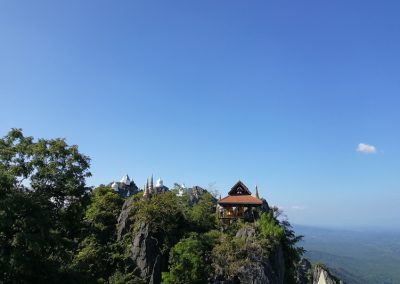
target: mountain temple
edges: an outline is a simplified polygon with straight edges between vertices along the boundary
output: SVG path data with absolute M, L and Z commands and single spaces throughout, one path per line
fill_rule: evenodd
M 155 186 L 154 187 L 153 178 L 153 174 L 150 179 L 147 179 L 147 183 L 144 185 L 143 192 L 144 192 L 143 195 L 145 197 L 151 196 L 149 195 L 154 195 L 162 193 L 169 191 L 169 188 L 165 186 L 164 187 L 163 180 L 160 178 L 158 179 Z
M 217 209 L 218 217 L 223 220 L 243 219 L 247 221 L 253 221 L 257 214 L 254 209 L 263 205 L 263 200 L 259 199 L 258 189 L 256 186 L 256 192 L 255 196 L 252 196 L 250 190 L 239 180 L 231 189 L 228 193 L 228 196 L 221 198 L 217 201 Z
M 114 182 L 111 184 L 111 188 L 117 193 L 123 197 L 126 198 L 137 193 L 139 189 L 133 181 L 132 182 L 130 178 L 127 173 L 126 175 L 124 175 L 120 181 L 121 182 Z

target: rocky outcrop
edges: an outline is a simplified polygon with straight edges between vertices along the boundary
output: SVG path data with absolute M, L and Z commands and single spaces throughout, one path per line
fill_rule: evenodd
M 208 191 L 199 186 L 193 186 L 193 187 L 188 189 L 187 192 L 188 200 L 190 205 L 192 205 L 198 203 L 202 195 L 203 195 L 206 193 L 208 193 Z M 217 200 L 214 198 L 215 204 Z
M 236 236 L 237 237 L 243 238 L 246 242 L 252 241 L 256 233 L 254 228 L 252 227 L 244 227 L 246 228 L 242 228 L 237 231 Z
M 130 257 L 134 263 L 135 269 L 134 273 L 143 279 L 148 279 L 149 283 L 161 283 L 161 271 L 165 270 L 168 259 L 168 255 L 164 255 L 160 254 L 163 236 L 159 235 L 152 235 L 150 229 L 149 224 L 141 224 L 133 239 Z
M 248 265 L 241 267 L 238 271 L 238 277 L 239 283 L 248 284 L 273 284 L 284 283 L 279 281 L 277 277 L 274 277 L 274 272 L 272 268 L 268 262 L 253 262 Z
M 283 251 L 281 246 L 277 246 L 269 256 L 268 258 L 264 257 L 254 258 L 249 266 L 239 270 L 240 275 L 241 283 L 254 283 L 252 284 L 261 283 L 274 283 L 278 284 L 283 283 L 284 279 L 284 260 Z M 254 227 L 246 227 L 238 230 L 236 236 L 244 239 L 246 243 L 253 244 L 248 247 L 248 249 L 255 249 L 260 251 L 256 253 L 249 253 L 249 255 L 258 255 L 263 256 L 264 254 L 263 249 L 257 244 L 255 244 L 255 237 L 256 233 Z
M 119 242 L 122 238 L 122 237 L 127 231 L 130 225 L 129 215 L 130 209 L 130 207 L 133 202 L 133 198 L 128 198 L 130 199 L 125 200 L 120 214 L 118 218 L 117 231 L 117 239 Z
M 296 282 L 300 284 L 341 284 L 344 283 L 331 274 L 327 268 L 320 264 L 317 264 L 313 266 L 311 264 L 308 260 L 303 258 L 298 264 L 297 269 Z
M 144 217 L 137 212 L 140 207 L 142 202 L 149 202 L 148 199 L 132 197 L 126 200 L 124 204 L 118 220 L 117 229 L 117 238 L 125 248 L 130 260 L 129 262 L 130 272 L 144 283 L 156 284 L 161 283 L 161 276 L 163 271 L 167 271 L 168 267 L 168 255 L 169 249 L 174 243 L 178 241 L 181 236 L 178 232 L 180 228 L 165 230 L 164 224 L 167 224 L 174 228 L 174 222 L 178 222 L 183 217 L 176 214 L 169 217 L 165 215 L 154 213 L 156 212 L 149 213 L 154 219 Z M 152 198 L 156 199 L 157 195 Z M 169 242 L 167 246 L 167 239 Z
M 180 237 L 178 231 L 174 229 L 167 234 L 162 230 L 156 230 L 153 223 L 149 222 L 135 220 L 134 215 L 138 205 L 134 203 L 136 199 L 132 197 L 125 200 L 122 210 L 118 219 L 117 232 L 119 241 L 123 240 L 127 250 L 131 264 L 133 274 L 147 283 L 156 284 L 161 283 L 161 277 L 162 271 L 168 271 L 168 249 L 165 248 L 166 240 L 173 235 L 178 237 L 168 246 L 171 247 Z M 282 246 L 278 244 L 272 250 L 267 253 L 257 241 L 257 233 L 254 226 L 249 225 L 243 227 L 237 231 L 235 237 L 243 239 L 245 243 L 240 249 L 238 256 L 245 260 L 238 265 L 237 269 L 227 280 L 224 273 L 224 264 L 214 266 L 215 270 L 210 280 L 210 283 L 219 284 L 235 284 L 239 283 L 248 284 L 283 284 L 285 277 L 285 260 Z M 320 265 L 311 266 L 310 262 L 306 259 L 302 259 L 297 266 L 296 277 L 296 283 L 301 284 L 340 284 L 342 282 L 335 278 L 324 266 Z M 200 198 L 206 191 L 201 188 L 195 187 L 188 196 L 193 204 L 198 202 Z M 267 203 L 263 202 L 263 210 L 269 211 L 270 209 Z M 158 219 L 166 220 L 164 215 L 160 215 Z
M 250 284 L 283 284 L 284 278 L 284 260 L 282 248 L 278 245 L 271 255 L 267 256 L 266 255 L 263 249 L 255 240 L 256 233 L 254 227 L 245 227 L 238 230 L 235 237 L 244 239 L 246 243 L 245 250 L 240 252 L 241 255 L 245 255 L 246 260 L 243 265 L 239 267 L 233 279 L 225 279 L 222 273 L 223 268 L 216 267 L 215 276 L 211 283 L 218 284 L 231 284 L 235 283 Z
M 323 266 L 324 265 L 316 264 L 312 269 L 312 277 L 313 279 L 312 284 L 339 284 L 344 283 L 332 275 L 331 274 L 328 270 L 328 269 Z
M 161 249 L 164 237 L 159 233 L 152 233 L 149 223 L 141 223 L 132 235 L 130 240 L 131 246 L 129 256 L 132 261 L 134 269 L 134 274 L 149 283 L 161 283 L 161 271 L 166 270 L 169 255 L 161 254 Z M 131 207 L 134 201 L 134 198 L 130 198 L 125 201 L 119 217 L 117 227 L 117 236 L 119 242 L 129 230 L 132 224 L 130 218 Z
M 223 269 L 216 267 L 215 276 L 212 282 L 215 284 L 231 284 L 235 283 L 250 284 L 283 284 L 285 280 L 285 261 L 282 246 L 278 245 L 266 256 L 265 252 L 261 246 L 255 241 L 256 233 L 255 229 L 249 226 L 239 229 L 236 234 L 236 238 L 241 238 L 246 241 L 245 250 L 240 251 L 240 255 L 245 255 L 247 261 L 242 266 L 238 268 L 233 278 L 225 279 L 222 273 Z M 299 284 L 343 284 L 339 280 L 330 273 L 328 269 L 321 265 L 312 266 L 308 260 L 303 258 L 297 266 L 296 277 L 295 281 Z

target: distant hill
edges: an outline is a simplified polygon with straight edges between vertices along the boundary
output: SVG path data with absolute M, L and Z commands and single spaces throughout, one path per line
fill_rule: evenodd
M 306 236 L 302 244 L 307 251 L 306 256 L 313 262 L 321 262 L 326 264 L 332 272 L 347 283 L 352 283 L 356 284 L 361 283 L 380 283 L 389 284 L 400 283 L 400 231 L 386 231 L 370 230 L 358 231 L 326 229 L 296 225 L 298 226 L 294 226 L 296 233 Z

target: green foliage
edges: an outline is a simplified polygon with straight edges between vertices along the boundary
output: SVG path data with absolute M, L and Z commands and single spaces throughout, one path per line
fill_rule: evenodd
M 295 236 L 287 220 L 281 223 L 270 213 L 262 213 L 255 223 L 245 223 L 241 221 L 236 222 L 229 226 L 225 233 L 221 234 L 220 241 L 215 246 L 212 251 L 213 266 L 216 274 L 225 279 L 236 281 L 247 275 L 253 275 L 259 271 L 257 269 L 253 271 L 254 264 L 266 262 L 275 254 L 278 249 L 282 249 L 284 256 L 285 266 L 284 283 L 294 283 L 295 264 L 297 264 L 303 252 L 303 248 L 295 246 L 302 236 Z M 237 237 L 238 230 L 249 233 L 243 237 Z
M 102 185 L 95 189 L 92 195 L 91 203 L 86 210 L 84 220 L 87 225 L 90 229 L 92 234 L 95 234 L 98 240 L 103 243 L 116 240 L 116 228 L 117 220 L 121 210 L 124 200 L 109 187 Z
M 148 224 L 153 235 L 156 236 L 162 235 L 164 237 L 162 241 L 163 243 L 163 253 L 170 249 L 180 238 L 186 231 L 188 225 L 181 199 L 171 192 L 167 192 L 163 194 L 153 196 L 149 199 L 141 199 L 139 195 L 131 205 L 131 210 L 130 219 L 133 225 L 132 227 L 134 231 L 138 229 L 141 224 Z
M 82 226 L 80 221 L 83 217 L 85 207 L 89 201 L 87 188 L 85 186 L 85 178 L 90 176 L 89 167 L 89 158 L 79 153 L 77 145 L 70 146 L 62 139 L 40 139 L 36 141 L 31 137 L 25 137 L 20 129 L 13 129 L 4 138 L 0 139 L 0 279 L 7 282 L 17 279 L 21 282 L 34 282 L 49 281 L 56 282 L 62 279 L 66 281 L 74 276 L 69 268 Z
M 169 256 L 169 273 L 163 272 L 163 283 L 190 283 L 197 284 L 206 283 L 211 271 L 210 251 L 214 240 L 212 236 L 208 235 L 200 235 L 196 233 L 192 233 L 189 237 L 184 238 L 171 249 Z
M 7 282 L 13 279 L 19 279 L 23 282 L 33 281 L 43 279 L 52 279 L 58 271 L 55 270 L 59 265 L 56 260 L 48 257 L 47 253 L 56 250 L 49 245 L 55 242 L 56 236 L 52 236 L 49 229 L 51 226 L 51 220 L 41 209 L 40 205 L 30 198 L 26 193 L 18 191 L 13 192 L 9 191 L 6 195 L 0 202 L 0 278 Z M 3 187 L 0 191 L 4 192 Z
M 270 250 L 280 243 L 284 236 L 284 228 L 280 226 L 278 221 L 274 218 L 271 213 L 261 213 L 259 219 L 255 221 L 255 226 L 259 237 L 257 238 L 263 248 Z
M 208 277 L 210 273 L 205 273 L 205 270 L 210 268 L 209 255 L 213 244 L 218 237 L 219 232 L 210 230 L 216 228 L 216 221 L 214 205 L 212 196 L 208 194 L 203 195 L 197 204 L 190 205 L 187 196 L 179 197 L 173 192 L 168 192 L 163 194 L 152 196 L 147 199 L 143 199 L 141 194 L 133 196 L 130 208 L 130 219 L 132 231 L 128 232 L 124 239 L 130 243 L 133 237 L 143 224 L 147 224 L 150 229 L 151 237 L 156 239 L 161 248 L 159 253 L 163 255 L 169 253 L 170 268 L 170 272 L 164 274 L 163 281 L 169 283 L 183 281 L 182 279 L 193 279 L 190 281 L 196 281 L 201 278 L 204 284 L 204 277 Z M 182 273 L 182 265 L 187 270 L 186 274 Z M 183 239 L 180 238 L 189 232 L 189 236 Z M 185 263 L 181 263 L 180 259 L 185 259 Z M 190 232 L 198 232 L 191 235 Z
M 85 236 L 80 243 L 78 251 L 74 259 L 73 265 L 74 269 L 80 272 L 93 282 L 104 283 L 115 271 L 121 258 L 119 248 L 116 242 L 116 226 L 118 217 L 124 200 L 109 187 L 101 185 L 94 190 L 91 198 L 92 202 L 88 207 L 86 211 L 84 220 L 85 228 L 84 232 Z
M 289 222 L 286 220 L 281 222 L 281 225 L 284 230 L 284 237 L 282 240 L 282 245 L 285 261 L 285 283 L 295 283 L 296 265 L 300 260 L 305 251 L 303 247 L 297 246 L 298 242 L 302 240 L 303 236 L 297 236 L 293 230 Z
M 35 140 L 31 137 L 25 137 L 20 129 L 12 129 L 0 142 L 0 283 L 37 283 L 42 282 L 57 283 L 144 283 L 145 279 L 141 279 L 136 273 L 129 256 L 133 237 L 143 225 L 148 225 L 150 237 L 157 242 L 157 254 L 169 257 L 169 270 L 163 273 L 163 283 L 205 283 L 216 273 L 233 281 L 237 280 L 239 270 L 265 260 L 280 245 L 285 259 L 285 283 L 293 283 L 295 266 L 304 250 L 296 245 L 302 236 L 296 236 L 287 221 L 280 222 L 269 213 L 262 213 L 256 223 L 235 222 L 226 227 L 216 218 L 214 197 L 208 193 L 203 194 L 197 204 L 192 204 L 187 196 L 178 197 L 174 191 L 144 198 L 141 192 L 130 198 L 129 229 L 121 241 L 117 241 L 116 225 L 124 200 L 108 186 L 101 186 L 91 191 L 85 186 L 85 179 L 90 176 L 89 167 L 89 158 L 79 153 L 77 145 L 68 146 L 64 139 Z M 247 238 L 235 237 L 241 228 L 255 233 Z
M 213 266 L 219 275 L 223 275 L 225 279 L 233 280 L 237 275 L 239 268 L 244 267 L 246 263 L 250 261 L 247 257 L 246 248 L 246 242 L 243 238 L 234 237 L 232 238 L 225 234 L 222 234 L 220 238 L 219 243 L 213 248 L 212 253 Z
M 215 206 L 213 200 L 213 196 L 208 193 L 204 193 L 201 197 L 198 203 L 192 206 L 188 211 L 188 216 L 189 222 L 191 222 L 193 227 L 195 231 L 202 232 L 206 232 L 210 230 L 215 229 L 217 225 L 217 217 L 215 211 Z
M 118 270 L 108 279 L 108 283 L 111 284 L 147 284 L 148 282 L 136 276 L 131 272 L 127 271 L 122 271 Z

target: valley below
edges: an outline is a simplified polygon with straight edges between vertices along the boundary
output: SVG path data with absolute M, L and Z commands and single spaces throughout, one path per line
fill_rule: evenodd
M 400 283 L 400 230 L 349 230 L 329 229 L 296 225 L 295 228 L 296 233 L 304 236 L 302 244 L 306 250 L 305 256 L 315 263 L 319 262 L 325 264 L 330 270 L 335 275 L 347 283 L 374 283 L 391 284 Z

